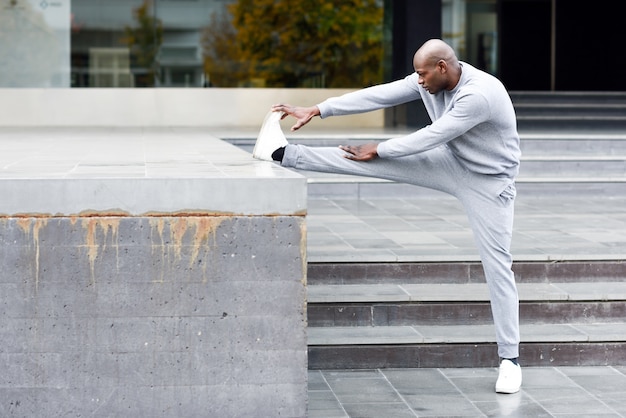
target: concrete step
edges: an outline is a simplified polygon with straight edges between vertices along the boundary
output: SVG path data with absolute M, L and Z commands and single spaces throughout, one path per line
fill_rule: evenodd
M 509 94 L 515 106 L 524 105 L 548 106 L 555 105 L 559 106 L 566 105 L 618 105 L 626 105 L 626 92 L 594 92 L 578 91 L 562 92 L 540 91 L 511 91 Z
M 581 103 L 515 103 L 516 116 L 524 118 L 535 117 L 545 117 L 549 116 L 556 117 L 574 117 L 576 116 L 587 119 L 602 118 L 623 118 L 626 111 L 626 102 L 622 103 L 592 103 L 585 102 Z
M 310 327 L 357 326 L 453 325 L 491 324 L 492 320 L 487 284 L 377 284 L 373 285 L 312 285 L 308 287 L 308 322 Z M 626 282 L 581 282 L 577 283 L 518 283 L 520 302 L 520 322 L 529 324 L 550 323 L 600 323 L 618 320 L 626 322 Z
M 330 263 L 309 263 L 307 267 L 307 281 L 309 286 L 322 285 L 362 285 L 451 284 L 485 284 L 484 270 L 479 262 L 377 263 Z M 514 262 L 512 269 L 518 284 L 608 283 L 613 282 L 620 283 L 626 281 L 626 262 L 621 260 L 580 261 Z
M 544 114 L 542 115 L 533 115 L 527 116 L 521 115 L 517 117 L 518 129 L 530 131 L 559 131 L 573 129 L 578 130 L 593 129 L 599 131 L 613 132 L 613 131 L 626 129 L 626 116 L 617 116 L 605 115 L 591 116 L 569 115 L 556 115 Z
M 495 344 L 494 327 L 488 323 L 477 325 L 428 325 L 402 326 L 370 327 L 358 327 L 308 328 L 308 346 L 382 345 L 399 344 L 460 344 L 464 343 L 485 344 Z M 617 343 L 626 341 L 626 320 L 621 322 L 601 323 L 537 324 L 521 324 L 520 329 L 523 343 L 537 343 L 612 342 Z
M 620 155 L 626 155 L 626 130 L 610 132 L 600 132 L 593 130 L 563 130 L 556 132 L 551 132 L 547 131 L 543 132 L 520 131 L 520 144 L 523 160 L 534 156 L 555 157 L 566 157 L 571 156 L 582 157 L 598 157 Z
M 312 327 L 308 328 L 309 360 L 309 369 L 361 369 L 419 367 L 494 367 L 499 363 L 492 324 L 473 325 L 356 327 Z M 562 366 L 621 365 L 626 364 L 626 321 L 606 323 L 535 324 L 521 324 L 520 360 L 524 366 Z

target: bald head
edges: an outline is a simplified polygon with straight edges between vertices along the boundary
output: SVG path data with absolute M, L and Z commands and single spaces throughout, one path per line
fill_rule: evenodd
M 444 89 L 449 90 L 455 87 L 459 80 L 461 75 L 461 66 L 453 49 L 443 41 L 439 39 L 431 39 L 423 44 L 415 53 L 413 62 L 415 70 L 420 77 L 420 84 L 431 93 L 434 94 Z
M 454 50 L 450 46 L 440 39 L 431 39 L 423 44 L 415 53 L 414 60 L 418 60 L 421 62 L 428 62 L 435 65 L 439 60 L 443 60 L 451 64 L 457 60 Z

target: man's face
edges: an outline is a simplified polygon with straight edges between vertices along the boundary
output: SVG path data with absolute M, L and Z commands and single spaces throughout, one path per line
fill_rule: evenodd
M 442 90 L 446 87 L 447 83 L 439 63 L 425 62 L 418 60 L 414 60 L 414 66 L 415 70 L 419 77 L 418 79 L 418 83 L 431 94 L 435 94 Z

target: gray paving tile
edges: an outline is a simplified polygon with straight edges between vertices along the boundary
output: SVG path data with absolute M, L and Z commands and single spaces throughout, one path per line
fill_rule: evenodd
M 333 392 L 342 405 L 358 403 L 403 403 L 402 399 L 390 384 L 383 377 L 375 378 L 366 378 L 362 379 L 354 378 L 327 378 Z
M 592 283 L 555 283 L 554 286 L 568 293 L 570 300 L 626 300 L 626 282 L 594 282 Z
M 600 399 L 608 398 L 616 395 L 622 398 L 626 393 L 626 376 L 619 374 L 613 375 L 581 375 L 569 376 L 573 381 L 582 388 Z
M 406 403 L 421 417 L 482 417 L 484 416 L 478 408 L 471 402 L 461 395 L 453 396 L 445 394 L 423 394 L 419 395 L 410 395 L 405 397 Z
M 320 371 L 308 371 L 308 391 L 330 391 L 330 388 L 324 378 Z
M 553 284 L 543 283 L 519 283 L 517 285 L 520 301 L 536 301 L 540 300 L 563 301 L 570 299 L 568 293 L 557 286 Z
M 493 376 L 475 377 L 451 377 L 450 379 L 457 389 L 462 393 L 464 397 L 473 402 L 497 402 L 497 398 L 501 395 L 495 393 L 495 384 L 497 377 L 497 372 L 494 372 Z
M 323 302 L 327 303 L 334 302 L 348 302 L 352 303 L 361 302 L 410 301 L 410 295 L 401 287 L 397 285 L 383 284 L 377 284 L 375 285 L 335 285 L 313 286 L 308 286 L 307 294 L 309 302 L 318 303 Z
M 414 326 L 413 328 L 422 335 L 424 336 L 424 341 L 430 343 L 440 342 L 447 343 L 472 343 L 495 342 L 495 330 L 491 323 L 486 325 L 471 325 L 471 331 L 468 332 L 468 325 L 434 326 Z
M 321 248 L 309 248 L 307 250 L 307 260 L 314 262 L 337 262 L 339 259 L 342 262 L 371 262 L 374 260 L 377 262 L 393 262 L 402 261 L 394 252 L 388 249 L 371 249 L 358 251 L 354 251 L 352 248 L 333 250 L 335 249 Z
M 389 239 L 400 245 L 420 246 L 448 244 L 448 242 L 435 234 L 421 231 L 417 232 L 409 231 L 404 230 L 402 231 L 386 231 L 381 233 Z
M 382 402 L 378 403 L 368 402 L 360 402 L 356 403 L 344 403 L 343 405 L 350 418 L 379 418 L 383 417 L 404 418 L 416 418 L 415 414 L 407 404 L 403 402 Z
M 573 324 L 572 326 L 578 330 L 588 335 L 588 340 L 593 342 L 608 341 L 626 341 L 626 323 L 614 323 L 579 324 Z M 625 383 L 626 385 L 626 378 Z
M 599 396 L 600 400 L 615 412 L 614 416 L 618 416 L 622 417 L 626 416 L 626 395 L 618 394 L 612 394 L 609 396 Z
M 522 392 L 510 395 L 497 395 L 495 401 L 483 401 L 475 402 L 474 405 L 488 417 L 499 417 L 522 418 L 528 418 L 552 417 L 554 416 L 543 408 L 542 405 L 531 399 Z
M 334 394 L 330 389 L 326 390 L 313 390 L 309 389 L 308 394 L 309 401 L 308 410 L 330 410 L 343 411 L 342 407 L 340 403 Z
M 313 391 L 309 390 L 308 394 L 307 417 L 332 418 L 343 418 L 348 416 L 343 407 L 334 394 L 330 390 L 326 391 Z
M 489 301 L 488 290 L 486 284 L 404 284 L 400 287 L 409 294 L 410 300 L 415 301 Z
M 520 327 L 521 342 L 579 342 L 588 341 L 588 335 L 575 327 L 567 324 L 543 324 L 539 325 L 535 324 L 522 324 Z
M 524 392 L 528 394 L 534 399 L 542 405 L 542 407 L 552 414 L 572 414 L 576 413 L 585 415 L 602 414 L 611 414 L 615 412 L 594 396 L 580 387 L 556 387 L 530 388 L 524 387 Z
M 611 377 L 618 376 L 626 374 L 626 366 L 597 366 L 575 367 L 562 366 L 558 368 L 558 371 L 564 375 L 573 378 L 577 376 L 607 376 Z
M 392 240 L 374 237 L 360 239 L 358 238 L 352 238 L 344 235 L 344 240 L 350 245 L 357 250 L 360 249 L 392 249 L 401 248 L 401 245 L 397 244 Z
M 379 379 L 383 377 L 380 370 L 376 369 L 350 369 L 346 370 L 327 370 L 321 371 L 327 380 L 343 379 L 347 381 L 347 379 Z
M 426 394 L 433 394 L 448 395 L 452 397 L 462 394 L 439 369 L 425 368 L 427 369 L 399 369 L 381 370 L 383 374 L 400 394 L 404 396 Z
M 560 369 L 551 367 L 522 367 L 523 377 L 523 390 L 534 389 L 541 389 L 554 387 L 565 388 L 573 388 L 577 387 L 576 383 L 563 373 Z
M 497 368 L 439 368 L 437 370 L 449 379 L 466 377 L 464 378 L 472 378 L 476 379 L 481 378 L 490 378 L 494 383 L 497 376 Z
M 307 410 L 307 417 L 310 418 L 349 418 L 349 415 L 342 410 L 320 410 L 315 409 L 311 410 Z
M 425 338 L 412 327 L 389 327 L 386 326 L 382 327 L 310 327 L 308 330 L 308 345 L 334 345 L 357 344 L 370 344 L 374 343 L 378 344 L 393 343 L 408 344 L 423 343 Z

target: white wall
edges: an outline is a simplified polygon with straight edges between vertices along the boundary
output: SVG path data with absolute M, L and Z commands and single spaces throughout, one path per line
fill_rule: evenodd
M 0 89 L 0 127 L 73 126 L 108 126 L 131 127 L 169 126 L 210 127 L 259 127 L 272 103 L 286 103 L 305 106 L 317 104 L 327 98 L 351 91 L 347 89 L 291 89 L 251 88 L 161 89 L 155 88 L 143 89 L 104 88 L 100 89 Z M 359 115 L 327 118 L 324 122 L 324 128 L 343 127 L 380 128 L 384 126 L 383 110 Z

